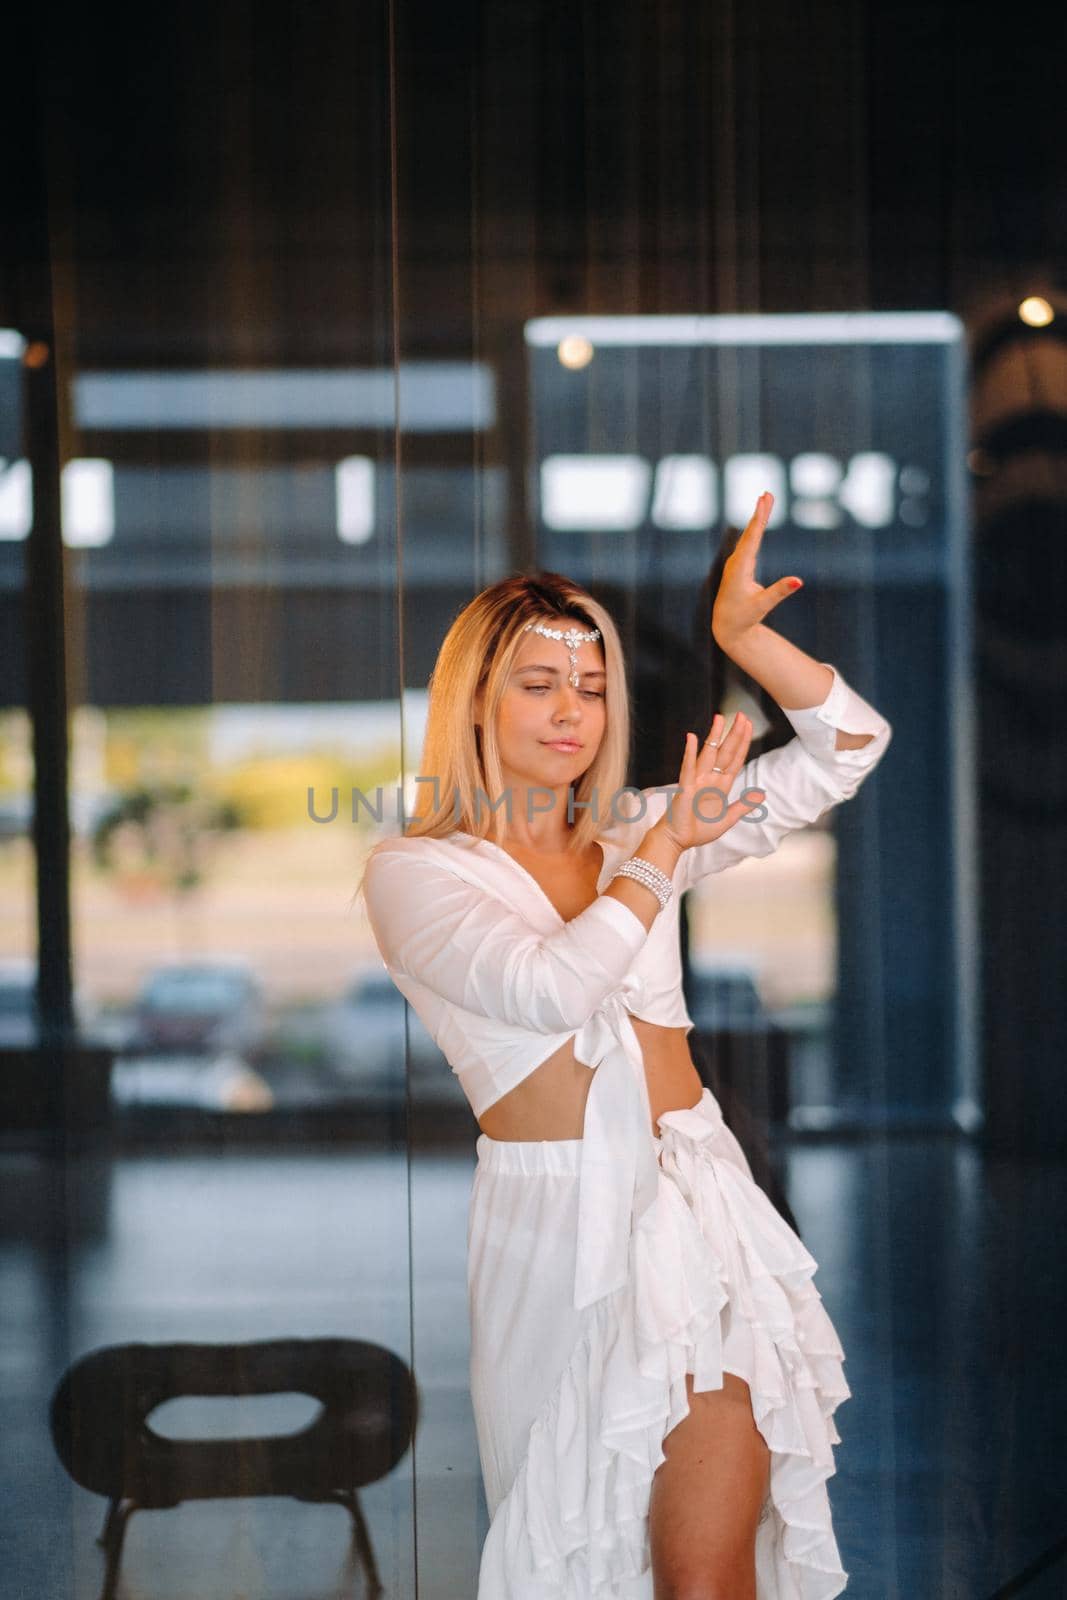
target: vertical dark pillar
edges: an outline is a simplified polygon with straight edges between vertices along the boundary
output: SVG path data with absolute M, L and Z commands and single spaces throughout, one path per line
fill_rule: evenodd
M 59 438 L 53 332 L 50 323 L 29 340 L 25 356 L 26 446 L 33 477 L 33 523 L 27 545 L 25 586 L 28 704 L 32 726 L 35 775 L 33 829 L 39 938 L 38 998 L 43 1044 L 59 1044 L 73 1033 L 69 872 L 69 821 L 67 805 L 67 708 L 63 606 L 63 551 L 61 530 Z
M 1067 1033 L 1067 903 L 1067 748 L 1063 736 L 1067 705 L 1065 606 L 1067 505 L 1064 451 L 1067 444 L 1067 305 L 1047 327 L 1022 323 L 1014 304 L 1003 304 L 975 321 L 972 362 L 978 628 L 978 716 L 982 941 L 983 1052 L 987 1147 L 1014 1156 L 1058 1154 L 1067 1149 L 1067 1078 L 1064 1071 L 1064 1040 Z

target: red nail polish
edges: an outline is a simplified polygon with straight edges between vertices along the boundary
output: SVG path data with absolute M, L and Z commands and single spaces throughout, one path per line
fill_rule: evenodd
M 803 586 L 802 581 L 798 578 L 794 578 L 790 580 L 790 587 L 795 590 Z

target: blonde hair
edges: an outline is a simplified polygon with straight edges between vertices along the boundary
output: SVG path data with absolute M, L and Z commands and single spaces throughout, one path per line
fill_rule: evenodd
M 502 845 L 505 835 L 505 817 L 488 802 L 504 792 L 496 730 L 497 713 L 528 623 L 575 624 L 582 630 L 600 629 L 605 675 L 605 730 L 597 754 L 574 788 L 574 822 L 565 848 L 580 854 L 604 827 L 612 798 L 626 785 L 630 748 L 629 693 L 621 643 L 616 626 L 604 607 L 572 580 L 552 571 L 504 578 L 476 595 L 454 619 L 441 645 L 429 683 L 429 708 L 419 777 L 437 777 L 437 783 L 419 783 L 413 816 L 404 831 L 407 836 L 442 838 L 459 831 Z M 474 724 L 473 710 L 478 690 L 483 693 L 481 737 Z M 595 798 L 595 808 L 580 805 Z

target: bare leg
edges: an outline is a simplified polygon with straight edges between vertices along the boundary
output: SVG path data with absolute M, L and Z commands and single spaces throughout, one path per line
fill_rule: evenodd
M 655 1600 L 755 1600 L 755 1533 L 769 1483 L 770 1451 L 754 1421 L 748 1384 L 733 1374 L 725 1373 L 723 1389 L 693 1393 L 691 1373 L 686 1378 L 691 1411 L 663 1440 L 666 1459 L 655 1472 L 650 1499 L 650 1538 Z

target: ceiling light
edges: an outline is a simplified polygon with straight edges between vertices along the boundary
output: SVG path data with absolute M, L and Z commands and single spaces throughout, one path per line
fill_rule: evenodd
M 1032 327 L 1045 327 L 1053 320 L 1055 314 L 1051 305 L 1046 299 L 1040 296 L 1029 296 L 1022 301 L 1018 308 L 1018 315 L 1023 322 Z
M 560 341 L 557 351 L 560 364 L 571 370 L 580 370 L 590 363 L 594 354 L 594 347 L 588 338 L 580 335 L 569 335 Z

